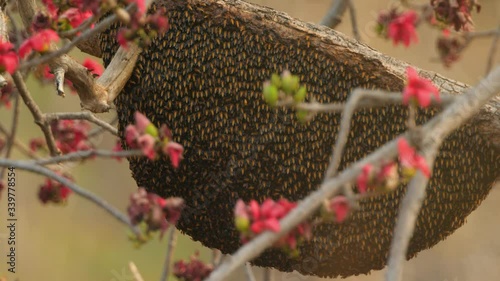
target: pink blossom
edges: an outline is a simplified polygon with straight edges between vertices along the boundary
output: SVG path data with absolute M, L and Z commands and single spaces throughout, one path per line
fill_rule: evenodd
M 19 49 L 19 55 L 23 58 L 33 50 L 37 51 L 42 53 L 48 51 L 50 48 L 50 42 L 59 42 L 59 37 L 57 33 L 51 29 L 45 29 L 36 33 L 31 37 L 24 41 L 21 45 Z
M 125 130 L 125 138 L 127 145 L 128 145 L 132 148 L 137 148 L 137 140 L 140 135 L 135 126 L 133 125 L 128 125 Z
M 171 141 L 169 141 L 164 147 L 164 151 L 163 149 L 164 154 L 168 155 L 172 164 L 173 168 L 178 168 L 180 163 L 181 158 L 182 160 L 182 155 L 184 150 L 183 146 L 178 143 Z
M 440 102 L 439 92 L 438 88 L 432 84 L 430 80 L 420 77 L 415 69 L 408 67 L 407 70 L 407 77 L 408 79 L 407 84 L 403 92 L 403 104 L 408 105 L 410 100 L 416 100 L 421 107 L 425 108 L 429 106 L 431 102 L 431 94 L 433 94 L 436 100 Z
M 335 218 L 335 222 L 340 223 L 344 221 L 349 213 L 350 208 L 349 203 L 346 197 L 345 196 L 339 195 L 340 196 L 336 196 L 329 200 L 329 207 L 330 211 L 334 214 Z
M 371 164 L 367 164 L 362 168 L 362 172 L 358 175 L 357 180 L 358 189 L 361 194 L 365 193 L 367 190 L 369 186 L 369 184 L 373 175 L 372 170 L 373 172 L 373 167 Z
M 16 69 L 18 65 L 18 58 L 16 54 L 13 49 L 13 45 L 9 42 L 6 42 L 0 41 L 0 72 L 6 71 L 11 74 L 13 74 Z
M 86 58 L 82 64 L 85 67 L 96 76 L 101 76 L 104 70 L 103 66 L 97 62 L 89 58 Z
M 146 116 L 141 113 L 137 111 L 134 113 L 135 125 L 139 133 L 141 134 L 145 133 L 146 129 L 151 123 L 151 122 Z
M 70 8 L 65 11 L 59 16 L 59 19 L 67 19 L 72 28 L 76 28 L 77 27 L 83 22 L 89 18 L 94 14 L 90 11 L 85 11 L 83 12 L 76 8 Z
M 155 140 L 152 136 L 145 134 L 138 137 L 137 142 L 139 147 L 142 151 L 150 160 L 154 160 L 156 156 L 155 145 Z
M 397 45 L 400 41 L 407 47 L 410 45 L 411 41 L 418 42 L 418 38 L 417 34 L 415 30 L 415 26 L 417 21 L 417 14 L 413 11 L 408 11 L 398 16 L 389 23 L 387 36 L 392 39 L 394 44 Z
M 398 144 L 399 161 L 402 166 L 410 176 L 413 175 L 415 170 L 419 170 L 429 179 L 431 175 L 431 172 L 425 160 L 421 155 L 417 154 L 415 148 L 411 147 L 405 138 L 399 138 L 397 146 Z

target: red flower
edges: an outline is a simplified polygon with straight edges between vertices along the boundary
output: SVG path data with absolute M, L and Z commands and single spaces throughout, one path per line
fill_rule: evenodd
M 403 104 L 407 105 L 411 99 L 416 100 L 421 107 L 425 108 L 429 106 L 431 102 L 431 94 L 434 94 L 436 100 L 440 102 L 439 92 L 438 88 L 432 84 L 430 80 L 420 77 L 415 69 L 408 67 L 407 70 L 407 75 L 408 81 L 406 86 L 403 92 Z
M 173 266 L 173 273 L 179 280 L 188 281 L 199 281 L 203 280 L 210 275 L 213 270 L 213 265 L 204 263 L 198 259 L 198 253 L 191 257 L 189 262 L 179 261 L 175 262 Z
M 128 33 L 129 33 L 127 29 L 121 28 L 118 33 L 117 36 L 117 41 L 122 48 L 128 49 L 128 41 L 129 41 L 128 37 Z
M 135 121 L 135 125 L 139 133 L 144 134 L 142 133 L 146 133 L 147 126 L 148 127 L 151 123 L 151 122 L 146 116 L 141 113 L 137 111 L 134 114 Z
M 45 146 L 45 142 L 43 138 L 33 138 L 35 139 L 31 139 L 29 143 L 29 148 L 30 146 L 31 151 L 35 152 L 40 149 L 44 147 Z
M 96 76 L 101 76 L 104 70 L 103 66 L 97 62 L 89 58 L 86 58 L 83 63 L 82 65 L 85 67 Z
M 327 213 L 333 214 L 335 222 L 340 223 L 344 221 L 347 217 L 349 213 L 350 207 L 349 203 L 346 197 L 341 195 L 337 196 L 336 196 L 331 199 L 325 201 L 324 207 Z
M 58 182 L 51 179 L 47 178 L 45 184 L 41 185 L 39 191 L 38 196 L 44 205 L 49 202 L 52 202 L 57 204 L 65 202 L 71 193 L 73 191 L 67 187 Z
M 420 170 L 427 178 L 430 178 L 431 172 L 425 160 L 421 155 L 417 154 L 415 148 L 411 147 L 405 138 L 399 138 L 397 146 L 398 144 L 399 161 L 403 168 L 403 172 L 410 177 L 414 175 L 416 170 Z
M 240 237 L 242 242 L 245 243 L 257 235 L 265 231 L 279 232 L 281 228 L 279 221 L 287 215 L 292 210 L 296 207 L 297 203 L 282 199 L 275 201 L 271 199 L 266 199 L 260 206 L 255 200 L 251 200 L 247 206 L 241 199 L 236 202 L 234 212 L 236 229 L 240 232 Z M 311 238 L 311 225 L 307 222 L 303 222 L 278 241 L 274 246 L 279 247 L 285 247 L 296 253 L 297 242 Z
M 169 156 L 171 163 L 174 168 L 178 168 L 182 157 L 183 159 L 182 154 L 184 150 L 183 146 L 178 143 L 171 141 L 170 141 L 164 146 L 163 150 L 164 154 Z
M 45 29 L 35 34 L 31 37 L 24 41 L 21 45 L 19 49 L 19 55 L 23 58 L 29 53 L 33 50 L 44 53 L 50 49 L 50 42 L 59 42 L 59 37 L 57 33 L 53 30 L 49 29 Z
M 90 11 L 85 11 L 83 12 L 76 8 L 70 8 L 65 11 L 59 16 L 59 20 L 67 20 L 73 29 L 77 27 L 86 20 L 91 17 L 92 17 L 93 13 Z
M 127 209 L 128 214 L 132 224 L 136 225 L 140 223 L 145 223 L 147 227 L 146 232 L 148 233 L 152 231 L 160 230 L 160 237 L 167 230 L 170 224 L 176 224 L 184 207 L 184 201 L 182 198 L 172 197 L 165 199 L 160 197 L 156 194 L 146 192 L 145 188 L 140 188 L 130 196 L 130 203 Z
M 88 137 L 87 135 L 90 128 L 89 124 L 87 122 L 79 120 L 58 120 L 51 123 L 51 128 L 53 133 L 56 140 L 56 144 L 58 148 L 64 154 L 81 150 L 87 150 L 92 148 L 88 142 Z
M 400 15 L 394 19 L 389 23 L 387 36 L 392 39 L 394 44 L 397 45 L 400 41 L 407 47 L 410 45 L 411 41 L 418 42 L 418 38 L 415 29 L 417 18 L 417 14 L 413 11 L 409 11 Z
M 367 190 L 372 179 L 373 175 L 373 167 L 371 164 L 367 164 L 362 168 L 362 172 L 358 175 L 357 180 L 358 189 L 361 194 L 365 193 Z
M 13 45 L 9 42 L 6 42 L 0 41 L 0 72 L 6 71 L 11 74 L 15 71 L 18 65 L 18 58 L 16 54 L 13 49 Z
M 137 142 L 140 149 L 142 150 L 143 154 L 147 156 L 150 160 L 154 160 L 156 156 L 155 145 L 155 140 L 151 135 L 145 134 L 138 137 Z

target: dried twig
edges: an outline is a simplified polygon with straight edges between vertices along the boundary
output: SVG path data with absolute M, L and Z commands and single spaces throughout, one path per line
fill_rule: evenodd
M 45 118 L 49 123 L 54 120 L 66 119 L 67 120 L 86 120 L 93 123 L 106 130 L 112 134 L 118 137 L 118 133 L 117 129 L 105 121 L 98 118 L 90 112 L 62 112 L 60 113 L 45 113 Z
M 129 269 L 133 276 L 134 280 L 135 281 L 144 281 L 144 280 L 135 264 L 131 261 L 130 263 L 129 261 Z
M 346 10 L 349 1 L 347 0 L 333 0 L 333 3 L 331 7 L 328 11 L 324 18 L 321 20 L 320 24 L 323 25 L 327 26 L 333 29 L 339 24 L 340 24 L 342 16 Z
M 171 263 L 174 249 L 176 245 L 177 236 L 176 229 L 172 224 L 170 227 L 169 235 L 169 239 L 167 245 L 167 251 L 166 256 L 160 281 L 166 281 L 168 277 L 169 276 Z
M 30 161 L 34 164 L 41 165 L 47 165 L 61 163 L 66 162 L 70 162 L 79 161 L 94 157 L 109 158 L 123 158 L 137 156 L 144 156 L 141 150 L 114 151 L 104 150 L 84 150 L 53 157 L 43 159 L 39 159 L 35 161 Z
M 256 281 L 256 279 L 252 270 L 251 266 L 249 262 L 246 262 L 244 268 L 245 266 L 245 272 L 247 277 L 247 281 Z
M 20 73 L 17 70 L 12 76 L 18 90 L 18 91 L 24 102 L 32 114 L 35 122 L 41 129 L 45 137 L 46 142 L 51 156 L 59 155 L 59 151 L 55 143 L 54 137 L 50 128 L 49 124 L 42 113 L 38 106 L 32 98 Z
M 32 151 L 16 138 L 14 138 L 13 141 L 14 146 L 21 152 L 27 156 L 34 159 L 38 159 L 39 157 Z M 4 128 L 2 124 L 0 122 L 0 132 L 6 136 L 8 138 L 10 135 L 8 131 Z
M 500 24 L 497 29 L 497 33 L 494 35 L 493 40 L 491 44 L 490 50 L 488 55 L 486 71 L 486 74 L 488 74 L 491 70 L 493 66 L 493 63 L 494 59 L 500 39 Z
M 409 243 L 414 231 L 416 221 L 423 202 L 425 198 L 426 188 L 429 179 L 420 172 L 418 172 L 416 176 L 412 179 L 407 188 L 407 191 L 401 203 L 393 237 L 390 249 L 388 264 L 389 269 L 386 273 L 386 281 L 392 281 L 401 280 L 402 275 L 403 263 L 406 259 L 406 254 Z M 432 143 L 431 146 L 426 146 L 422 152 L 431 171 L 440 143 Z
M 10 157 L 16 136 L 17 128 L 18 128 L 19 112 L 20 106 L 19 99 L 19 95 L 15 96 L 14 104 L 14 108 L 13 112 L 12 117 L 11 131 L 7 138 L 6 145 L 5 149 L 6 149 L 5 155 L 4 157 L 8 159 Z M 5 173 L 6 167 L 5 167 L 1 170 L 0 175 L 0 181 L 2 180 Z
M 133 225 L 127 215 L 123 214 L 117 209 L 108 203 L 108 202 L 89 191 L 84 189 L 77 185 L 73 182 L 66 178 L 56 173 L 49 169 L 35 164 L 31 161 L 20 161 L 5 159 L 0 159 L 0 167 L 13 167 L 19 169 L 28 171 L 42 175 L 57 181 L 70 189 L 75 193 L 97 205 L 99 207 L 103 209 L 119 221 L 123 223 L 129 227 L 137 237 L 141 237 L 141 232 L 137 227 Z
M 217 249 L 212 249 L 212 264 L 215 269 L 221 262 L 223 256 L 221 251 Z

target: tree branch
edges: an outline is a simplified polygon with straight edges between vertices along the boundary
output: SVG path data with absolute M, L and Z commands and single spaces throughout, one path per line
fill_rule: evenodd
M 108 123 L 98 118 L 90 112 L 62 112 L 58 113 L 44 113 L 45 118 L 49 123 L 54 120 L 66 119 L 67 120 L 86 120 L 93 123 L 106 130 L 112 134 L 118 137 L 118 130 L 114 127 Z
M 173 225 L 170 226 L 169 235 L 169 239 L 167 244 L 167 248 L 165 261 L 163 267 L 162 275 L 161 276 L 160 281 L 167 281 L 168 277 L 170 273 L 171 262 L 172 260 L 174 249 L 176 245 L 177 236 L 176 229 Z
M 41 129 L 45 137 L 46 142 L 49 149 L 50 155 L 54 156 L 59 154 L 59 151 L 55 143 L 54 137 L 47 121 L 38 106 L 32 98 L 20 73 L 17 70 L 12 76 L 15 84 L 21 97 L 33 116 L 35 122 Z
M 127 215 L 122 214 L 120 211 L 111 205 L 106 201 L 87 190 L 84 189 L 74 183 L 68 179 L 54 172 L 47 168 L 33 164 L 31 161 L 18 161 L 6 159 L 0 159 L 0 166 L 5 167 L 13 167 L 19 169 L 28 171 L 48 177 L 59 182 L 70 189 L 75 193 L 97 205 L 99 207 L 103 209 L 115 218 L 120 222 L 128 226 L 137 237 L 141 237 L 141 233 L 139 229 L 131 223 Z

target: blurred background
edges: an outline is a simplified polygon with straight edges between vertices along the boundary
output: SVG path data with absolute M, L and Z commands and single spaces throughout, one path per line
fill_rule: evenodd
M 128 240 L 125 227 L 88 201 L 72 195 L 67 206 L 42 205 L 37 198 L 38 187 L 43 181 L 42 177 L 17 170 L 17 275 L 6 274 L 6 251 L 5 230 L 6 193 L 0 200 L 0 277 L 5 274 L 9 280 L 94 281 L 124 281 L 133 280 L 128 270 L 128 261 L 134 261 L 146 281 L 159 279 L 166 252 L 166 238 L 161 241 L 155 239 L 137 250 Z M 500 275 L 500 227 L 498 223 L 500 195 L 498 188 L 493 190 L 483 204 L 469 216 L 467 224 L 434 248 L 421 252 L 417 257 L 406 263 L 403 280 L 439 280 L 443 281 L 498 280 Z M 419 27 L 419 43 L 409 48 L 395 47 L 389 42 L 376 37 L 374 31 L 375 21 L 379 11 L 388 8 L 398 1 L 376 0 L 355 0 L 360 31 L 363 42 L 384 53 L 425 69 L 432 70 L 454 79 L 471 84 L 478 82 L 485 75 L 486 58 L 492 39 L 477 39 L 467 50 L 461 60 L 449 69 L 436 62 L 437 54 L 434 41 L 439 33 L 424 26 Z M 121 210 L 126 211 L 130 195 L 137 187 L 130 175 L 126 161 L 118 162 L 114 160 L 94 160 L 72 169 L 76 182 L 81 186 L 94 192 Z M 271 7 L 288 13 L 292 16 L 308 22 L 319 22 L 331 5 L 331 0 L 254 0 L 257 4 Z M 64 99 L 57 97 L 53 88 L 32 81 L 29 85 L 33 95 L 44 112 L 80 110 L 78 97 L 70 94 Z M 477 30 L 489 30 L 500 24 L 500 0 L 481 0 L 482 10 L 479 15 L 473 14 Z M 173 260 L 186 259 L 196 251 L 200 252 L 202 259 L 209 261 L 211 257 L 211 250 L 185 236 L 180 236 Z M 43 136 L 26 108 L 22 107 L 18 138 L 27 144 L 30 138 Z M 296 273 L 285 274 L 273 272 L 273 280 L 319 280 Z M 346 279 L 364 281 L 383 279 L 384 269 L 365 276 L 356 276 Z M 115 139 L 106 134 L 95 142 L 99 147 L 112 149 Z M 352 36 L 348 12 L 337 30 Z M 6 126 L 10 123 L 10 113 L 2 108 L 0 112 L 0 122 Z M 232 280 L 244 280 L 243 271 L 234 274 Z M 111 120 L 114 113 L 100 115 L 102 119 Z M 500 54 L 496 54 L 495 65 L 500 63 Z M 21 159 L 26 157 L 16 152 L 14 158 Z M 261 269 L 256 268 L 257 276 L 260 280 Z M 78 58 L 83 61 L 83 55 L 75 53 Z

